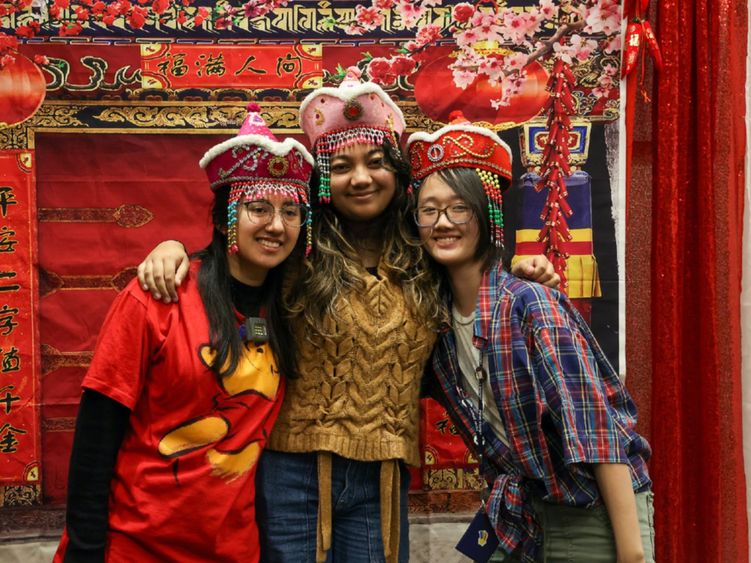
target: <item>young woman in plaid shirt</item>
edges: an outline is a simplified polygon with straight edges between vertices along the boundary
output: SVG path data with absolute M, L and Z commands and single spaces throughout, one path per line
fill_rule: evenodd
M 415 133 L 407 143 L 417 189 L 416 220 L 424 247 L 444 274 L 452 327 L 440 336 L 433 355 L 433 393 L 446 407 L 460 433 L 478 457 L 489 485 L 484 508 L 500 543 L 495 557 L 503 561 L 650 562 L 654 560 L 651 482 L 645 465 L 651 451 L 645 439 L 635 432 L 636 410 L 629 394 L 580 315 L 563 293 L 513 277 L 502 266 L 501 194 L 511 180 L 511 152 L 493 131 L 464 124 L 452 124 L 434 133 Z

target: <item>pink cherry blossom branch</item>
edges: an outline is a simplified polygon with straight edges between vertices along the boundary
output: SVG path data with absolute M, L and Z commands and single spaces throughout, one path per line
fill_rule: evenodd
M 553 45 L 558 42 L 561 38 L 569 33 L 582 29 L 585 25 L 585 20 L 580 20 L 575 22 L 562 25 L 550 38 L 541 42 L 543 45 L 528 56 L 527 63 L 528 64 L 544 56 L 553 50 Z

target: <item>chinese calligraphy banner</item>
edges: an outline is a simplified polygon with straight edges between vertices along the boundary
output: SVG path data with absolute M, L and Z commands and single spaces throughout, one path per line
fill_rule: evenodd
M 315 88 L 323 85 L 322 52 L 321 45 L 255 46 L 251 49 L 241 46 L 199 45 L 192 46 L 180 45 L 149 44 L 141 46 L 142 65 L 142 82 L 144 88 L 234 87 L 243 88 Z
M 39 480 L 39 453 L 38 387 L 39 383 L 37 343 L 37 287 L 34 255 L 36 242 L 34 152 L 29 150 L 7 150 L 0 152 L 0 484 L 31 483 Z

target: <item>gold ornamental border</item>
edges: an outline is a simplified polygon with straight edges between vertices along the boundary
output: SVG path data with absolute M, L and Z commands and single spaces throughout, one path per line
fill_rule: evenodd
M 233 101 L 217 102 L 195 101 L 154 102 L 148 101 L 78 101 L 52 100 L 44 103 L 37 113 L 21 125 L 0 130 L 0 149 L 33 149 L 35 133 L 134 134 L 236 134 L 245 115 L 246 103 Z M 260 102 L 263 116 L 272 131 L 279 135 L 302 134 L 299 124 L 299 101 L 294 101 L 280 102 Z M 434 130 L 444 125 L 423 115 L 415 102 L 400 103 L 405 117 L 408 132 L 420 130 Z
M 141 134 L 236 134 L 245 115 L 246 102 L 234 101 L 171 101 L 167 102 L 106 100 L 84 101 L 51 100 L 44 103 L 38 112 L 23 124 L 0 130 L 0 149 L 34 149 L 34 133 Z M 272 131 L 279 135 L 303 134 L 299 124 L 299 101 L 259 102 L 263 116 Z M 400 102 L 407 126 L 406 133 L 424 130 L 433 131 L 445 125 L 424 115 L 414 101 Z M 524 125 L 518 123 L 497 125 L 481 123 L 486 126 L 499 131 Z M 580 120 L 585 123 L 609 120 L 588 117 Z

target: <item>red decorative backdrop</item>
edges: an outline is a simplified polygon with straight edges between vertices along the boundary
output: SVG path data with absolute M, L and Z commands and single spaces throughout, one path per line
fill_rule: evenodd
M 42 359 L 42 458 L 44 498 L 52 504 L 64 503 L 67 480 L 68 460 L 80 394 L 80 382 L 90 361 L 100 327 L 115 295 L 135 274 L 135 266 L 158 241 L 169 237 L 181 239 L 190 249 L 199 249 L 209 241 L 211 194 L 203 172 L 196 164 L 201 155 L 218 140 L 211 135 L 126 135 L 41 134 L 36 136 L 37 154 L 39 159 L 38 176 L 40 301 L 39 316 Z

